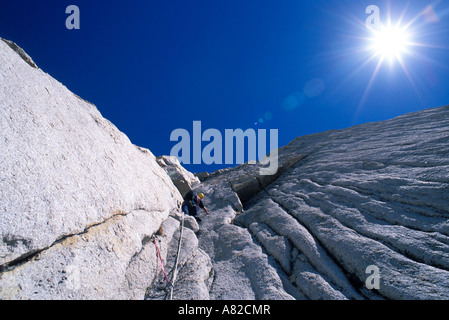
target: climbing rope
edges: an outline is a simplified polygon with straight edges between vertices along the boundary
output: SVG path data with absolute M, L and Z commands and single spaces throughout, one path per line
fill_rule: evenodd
M 181 249 L 181 245 L 183 233 L 184 221 L 184 214 L 182 214 L 181 224 L 180 231 L 180 235 L 176 257 L 174 268 L 173 275 L 171 283 L 170 298 L 171 301 L 173 297 L 173 293 L 174 285 L 176 280 L 177 274 L 177 269 L 180 251 Z
M 170 287 L 170 293 L 169 297 L 171 301 L 173 298 L 173 291 L 177 276 L 177 270 L 179 259 L 183 234 L 184 222 L 184 213 L 182 216 L 180 230 L 180 234 L 177 251 L 176 255 L 175 262 L 173 269 L 173 273 L 172 280 L 170 281 L 164 268 L 164 266 L 161 254 L 157 243 L 156 238 L 153 239 L 156 249 L 160 264 L 162 272 L 163 272 L 168 287 Z
M 163 263 L 162 256 L 161 256 L 159 248 L 157 244 L 156 237 L 153 241 L 156 247 L 157 253 L 158 255 L 161 268 L 166 280 L 168 285 L 172 285 L 171 284 L 165 271 Z

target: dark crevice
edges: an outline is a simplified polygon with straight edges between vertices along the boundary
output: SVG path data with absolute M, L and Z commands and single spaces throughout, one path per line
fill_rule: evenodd
M 90 229 L 105 223 L 114 218 L 118 216 L 125 216 L 128 214 L 120 211 L 120 212 L 116 213 L 110 217 L 106 219 L 101 222 L 95 223 L 88 226 L 82 231 L 78 233 L 70 234 L 62 236 L 58 238 L 50 245 L 43 248 L 28 252 L 9 262 L 1 266 L 0 267 L 0 276 L 1 273 L 10 271 L 32 260 L 36 257 L 42 252 L 49 249 L 54 246 L 61 243 L 67 239 L 72 237 L 79 236 L 83 235 L 89 232 Z
M 282 163 L 274 175 L 255 175 L 256 182 L 252 181 L 238 189 L 234 188 L 231 182 L 232 189 L 236 192 L 240 199 L 245 210 L 248 208 L 248 203 L 250 203 L 252 199 L 263 191 L 272 184 L 277 181 L 290 169 L 294 167 L 300 163 L 300 161 L 305 159 L 308 157 L 305 155 L 298 156 L 292 157 Z M 257 187 L 255 189 L 254 183 L 257 183 Z

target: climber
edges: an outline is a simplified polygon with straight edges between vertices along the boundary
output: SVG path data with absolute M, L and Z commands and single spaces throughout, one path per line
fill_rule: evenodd
M 204 199 L 204 194 L 200 193 L 197 195 L 194 194 L 193 191 L 189 191 L 184 197 L 184 201 L 182 205 L 182 209 L 184 213 L 194 217 L 199 223 L 201 220 L 198 216 L 198 207 L 203 209 L 206 213 L 206 214 L 210 214 L 209 213 L 207 209 L 204 205 L 202 201 L 203 197 Z

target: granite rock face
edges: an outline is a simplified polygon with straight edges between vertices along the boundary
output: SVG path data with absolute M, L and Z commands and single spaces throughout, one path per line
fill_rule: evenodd
M 200 236 L 200 243 L 204 243 L 204 250 L 215 248 L 210 255 L 222 253 L 225 246 L 243 256 L 244 248 L 233 243 L 222 243 L 229 236 L 228 228 L 240 228 L 238 234 L 245 234 L 248 241 L 260 245 L 264 254 L 275 262 L 270 265 L 284 284 L 284 290 L 296 298 L 323 299 L 448 299 L 449 293 L 449 107 L 441 107 L 404 115 L 388 121 L 366 124 L 342 130 L 330 131 L 298 138 L 279 150 L 282 173 L 267 185 L 263 184 L 257 165 L 245 164 L 204 180 L 201 190 L 208 194 L 213 208 L 218 199 L 226 199 L 220 192 L 227 194 L 227 210 L 218 212 L 225 226 L 218 228 L 215 221 Z M 217 282 L 213 290 L 231 294 L 232 286 L 229 282 Z M 249 275 L 246 281 L 252 285 L 247 288 L 260 288 Z M 220 268 L 223 264 L 222 259 L 213 259 Z M 266 297 L 253 291 L 255 298 Z M 233 237 L 240 242 L 244 237 Z M 206 217 L 204 224 L 213 218 Z M 234 191 L 235 198 L 228 196 Z M 240 194 L 246 200 L 241 202 Z M 290 163 L 283 168 L 282 163 Z
M 157 159 L 149 150 L 135 146 L 91 104 L 81 99 L 36 66 L 24 51 L 12 42 L 0 41 L 0 245 L 0 299 L 338 299 L 449 299 L 449 107 L 434 108 L 401 116 L 394 119 L 300 137 L 278 150 L 278 171 L 267 176 L 261 163 L 242 165 L 196 176 L 183 168 L 177 159 L 164 156 Z M 210 213 L 199 222 L 179 211 L 183 196 L 189 189 L 206 194 L 204 202 Z
M 170 177 L 173 182 L 178 189 L 181 195 L 184 196 L 198 184 L 201 182 L 195 175 L 188 171 L 182 166 L 177 158 L 173 156 L 161 156 L 157 158 L 158 164 L 165 170 Z
M 81 99 L 40 69 L 30 65 L 21 49 L 13 49 L 10 43 L 0 41 L 0 166 L 0 298 L 63 299 L 67 298 L 84 299 L 143 299 L 147 287 L 158 274 L 154 243 L 144 240 L 154 236 L 169 214 L 176 215 L 182 198 L 166 172 L 157 164 L 155 156 L 148 150 L 133 145 L 126 136 L 100 114 L 95 106 Z

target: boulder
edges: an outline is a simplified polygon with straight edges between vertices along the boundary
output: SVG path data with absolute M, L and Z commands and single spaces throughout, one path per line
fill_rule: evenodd
M 157 158 L 158 164 L 165 170 L 183 197 L 197 184 L 201 181 L 195 175 L 188 171 L 182 166 L 177 158 L 173 156 L 161 156 Z

